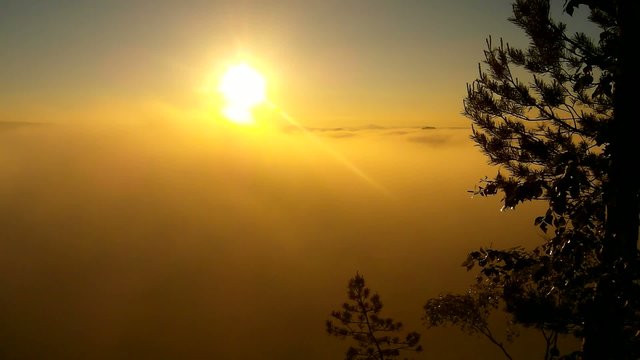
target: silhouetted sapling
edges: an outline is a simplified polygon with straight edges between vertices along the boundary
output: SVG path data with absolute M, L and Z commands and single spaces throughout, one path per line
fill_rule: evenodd
M 384 318 L 380 316 L 383 305 L 378 294 L 371 294 L 371 290 L 365 286 L 365 278 L 357 273 L 353 278 L 349 280 L 347 293 L 349 301 L 342 305 L 342 309 L 331 313 L 332 320 L 327 320 L 326 329 L 329 334 L 342 338 L 350 338 L 356 341 L 357 346 L 350 346 L 346 353 L 346 360 L 366 359 L 385 360 L 399 357 L 402 351 L 410 351 L 419 352 L 423 348 L 419 345 L 420 335 L 416 332 L 411 332 L 402 338 L 398 335 L 402 330 L 402 323 L 395 321 L 391 318 Z

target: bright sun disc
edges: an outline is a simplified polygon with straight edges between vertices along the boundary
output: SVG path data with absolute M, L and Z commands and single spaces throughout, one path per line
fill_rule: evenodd
M 222 78 L 218 89 L 222 94 L 226 103 L 223 113 L 225 117 L 234 122 L 241 124 L 246 124 L 253 123 L 253 118 L 250 109 L 260 104 L 266 100 L 266 82 L 264 78 L 258 71 L 246 64 L 240 64 L 230 67 Z

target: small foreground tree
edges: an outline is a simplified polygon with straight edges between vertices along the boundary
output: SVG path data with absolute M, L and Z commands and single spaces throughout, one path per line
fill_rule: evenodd
M 383 305 L 378 294 L 372 294 L 370 289 L 365 286 L 365 278 L 357 273 L 353 278 L 349 280 L 347 293 L 349 301 L 342 305 L 342 309 L 331 313 L 332 319 L 326 321 L 326 329 L 329 334 L 341 338 L 352 338 L 358 346 L 350 346 L 346 353 L 346 360 L 366 359 L 371 360 L 384 360 L 397 358 L 401 355 L 401 351 L 409 351 L 420 352 L 423 348 L 419 345 L 420 334 L 416 332 L 410 332 L 403 337 L 398 335 L 402 330 L 403 324 L 390 318 L 385 318 L 380 316 Z

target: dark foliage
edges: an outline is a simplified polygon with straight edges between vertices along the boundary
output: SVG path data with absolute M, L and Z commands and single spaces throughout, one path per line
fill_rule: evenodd
M 470 335 L 482 335 L 495 345 L 500 348 L 506 358 L 512 359 L 502 341 L 498 340 L 489 326 L 489 318 L 492 312 L 497 309 L 500 303 L 500 296 L 499 289 L 495 287 L 493 283 L 485 281 L 477 284 L 472 287 L 464 294 L 447 294 L 428 300 L 424 307 L 425 313 L 424 320 L 425 324 L 428 328 L 441 326 L 457 326 L 464 332 Z M 517 334 L 512 327 L 507 327 L 506 341 L 511 342 Z
M 570 334 L 584 340 L 582 353 L 566 354 L 567 359 L 582 356 L 586 359 L 637 359 L 640 355 L 638 336 L 640 332 L 640 275 L 637 246 L 640 184 L 633 169 L 638 163 L 638 147 L 629 139 L 632 132 L 637 136 L 637 116 L 630 112 L 631 89 L 628 78 L 637 79 L 637 63 L 630 67 L 631 29 L 638 26 L 638 6 L 631 1 L 566 0 L 564 9 L 570 16 L 579 5 L 587 5 L 590 11 L 589 20 L 600 28 L 600 38 L 595 42 L 583 33 L 568 34 L 565 24 L 551 20 L 549 0 L 515 0 L 510 21 L 525 31 L 530 41 L 528 49 L 517 49 L 500 41 L 497 46 L 488 39 L 484 66 L 480 66 L 478 79 L 469 85 L 463 113 L 472 121 L 472 138 L 493 164 L 502 168 L 494 178 L 485 178 L 473 192 L 484 197 L 503 193 L 503 209 L 512 209 L 525 201 L 540 200 L 548 202 L 548 210 L 533 221 L 546 235 L 546 241 L 531 251 L 519 248 L 503 250 L 483 249 L 472 252 L 463 265 L 469 270 L 479 267 L 478 284 L 489 282 L 497 289 L 504 308 L 518 324 L 539 329 L 547 342 L 546 359 L 561 358 L 556 345 L 558 334 Z M 485 308 L 479 308 L 468 295 L 448 295 L 439 299 L 440 303 L 468 300 L 466 319 L 451 318 L 453 311 L 445 306 L 440 308 L 449 323 L 460 326 L 464 330 L 481 328 Z M 426 308 L 428 318 L 435 318 L 433 304 L 435 300 L 430 300 Z
M 371 290 L 365 286 L 365 278 L 357 273 L 354 278 L 349 280 L 347 293 L 349 301 L 342 305 L 342 309 L 331 313 L 332 320 L 327 320 L 326 329 L 329 334 L 342 338 L 352 338 L 358 346 L 350 346 L 346 353 L 346 360 L 365 359 L 372 359 L 381 360 L 397 358 L 401 355 L 401 351 L 412 351 L 419 352 L 423 348 L 419 345 L 420 335 L 416 332 L 410 332 L 401 338 L 398 333 L 402 331 L 402 323 L 395 321 L 391 318 L 385 318 L 380 316 L 383 305 L 378 294 L 371 294 Z

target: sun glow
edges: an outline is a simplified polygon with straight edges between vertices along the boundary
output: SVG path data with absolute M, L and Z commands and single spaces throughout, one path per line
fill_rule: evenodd
M 266 82 L 263 76 L 257 70 L 246 64 L 239 64 L 231 67 L 226 71 L 221 80 L 218 89 L 225 101 L 226 105 L 222 111 L 224 116 L 231 121 L 240 124 L 251 124 L 255 121 L 251 112 L 252 108 L 266 101 Z

